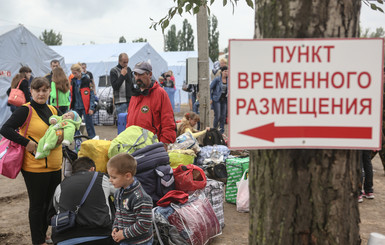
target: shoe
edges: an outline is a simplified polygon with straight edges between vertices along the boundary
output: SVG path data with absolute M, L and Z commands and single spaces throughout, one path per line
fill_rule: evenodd
M 51 238 L 46 238 L 45 243 L 49 244 L 53 244 L 53 242 Z
M 368 199 L 374 199 L 375 197 L 373 193 L 364 193 L 364 195 L 363 196 Z
M 363 195 L 359 195 L 358 200 L 359 203 L 362 203 L 363 201 Z

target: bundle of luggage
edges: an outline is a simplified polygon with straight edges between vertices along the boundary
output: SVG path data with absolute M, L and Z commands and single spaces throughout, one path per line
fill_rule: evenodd
M 137 160 L 137 170 L 136 177 L 141 183 L 145 191 L 152 197 L 154 205 L 153 214 L 153 221 L 156 234 L 156 240 L 161 244 L 205 244 L 212 238 L 221 234 L 222 229 L 225 225 L 223 205 L 224 200 L 230 203 L 237 204 L 237 210 L 241 212 L 248 212 L 248 192 L 247 173 L 249 162 L 248 154 L 243 152 L 241 156 L 233 156 L 227 147 L 217 136 L 205 140 L 208 145 L 200 146 L 197 141 L 189 132 L 179 136 L 174 144 L 170 144 L 167 151 L 152 132 L 137 126 L 131 126 L 123 130 L 113 141 L 99 140 L 87 140 L 82 143 L 78 156 L 88 156 L 94 160 L 98 171 L 106 172 L 106 164 L 109 158 L 121 152 L 128 152 Z M 238 190 L 240 199 L 239 206 L 237 198 Z M 221 141 L 223 145 L 213 144 Z

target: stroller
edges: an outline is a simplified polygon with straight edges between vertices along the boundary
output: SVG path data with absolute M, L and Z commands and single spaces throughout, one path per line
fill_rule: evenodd
M 64 146 L 62 147 L 63 155 L 63 160 L 62 164 L 63 172 L 64 177 L 68 177 L 71 176 L 72 172 L 72 164 L 78 157 L 77 153 L 80 149 L 80 146 L 83 141 L 84 140 L 88 140 L 89 138 L 88 136 L 84 135 L 75 135 L 74 138 L 74 143 L 69 146 Z M 73 148 L 73 150 L 71 149 L 69 148 Z

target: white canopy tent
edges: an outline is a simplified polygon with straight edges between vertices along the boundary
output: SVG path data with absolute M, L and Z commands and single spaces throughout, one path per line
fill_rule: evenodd
M 33 77 L 43 76 L 49 72 L 50 72 L 50 61 L 54 59 L 58 60 L 64 68 L 64 58 L 50 48 L 22 25 L 17 26 L 0 26 L 0 112 L 0 128 L 12 113 L 7 105 L 7 100 L 8 98 L 6 92 L 10 86 L 12 79 L 18 72 L 22 66 L 27 66 L 31 68 Z
M 182 86 L 186 78 L 186 62 L 187 58 L 198 58 L 198 51 L 175 51 L 173 52 L 161 52 L 162 57 L 167 61 L 168 65 L 168 70 L 172 70 L 175 78 L 176 88 L 177 90 L 175 94 L 175 104 L 188 104 L 188 93 L 182 90 Z M 211 70 L 213 64 L 210 58 L 209 61 L 209 67 Z
M 96 44 L 72 46 L 49 46 L 54 50 L 65 58 L 68 70 L 70 70 L 71 65 L 78 62 L 87 64 L 87 70 L 93 73 L 96 86 L 98 88 L 100 76 L 109 75 L 111 69 L 118 64 L 118 58 L 120 53 L 127 53 L 129 60 L 128 66 L 132 69 L 134 68 L 135 64 L 141 61 L 147 61 L 152 64 L 153 70 L 153 75 L 155 78 L 167 70 L 167 63 L 149 43 L 117 43 L 113 44 Z

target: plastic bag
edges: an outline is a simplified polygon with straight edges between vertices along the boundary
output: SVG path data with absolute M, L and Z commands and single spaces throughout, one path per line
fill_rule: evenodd
M 210 203 L 202 191 L 196 191 L 191 197 L 187 203 L 180 205 L 171 204 L 171 207 L 176 211 L 168 217 L 168 221 L 175 226 L 181 235 L 189 244 L 196 245 L 200 245 L 205 244 L 212 238 L 216 236 L 221 234 L 221 228 L 220 224 Z
M 249 187 L 248 170 L 246 170 L 243 175 L 239 182 L 237 182 L 238 192 L 237 190 L 236 204 L 236 208 L 238 212 L 249 212 Z

